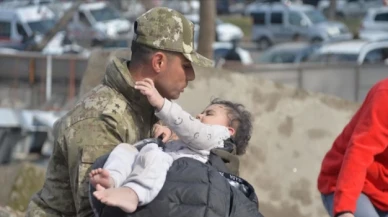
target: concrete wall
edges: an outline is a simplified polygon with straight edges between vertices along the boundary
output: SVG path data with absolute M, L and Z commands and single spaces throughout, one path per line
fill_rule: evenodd
M 7 206 L 17 211 L 24 212 L 26 209 L 30 200 L 31 196 L 39 190 L 43 186 L 45 174 L 45 169 L 29 163 L 17 163 L 12 165 L 0 167 L 0 187 L 0 216 L 2 216 L 1 213 L 6 211 L 6 209 L 1 209 L 1 206 Z

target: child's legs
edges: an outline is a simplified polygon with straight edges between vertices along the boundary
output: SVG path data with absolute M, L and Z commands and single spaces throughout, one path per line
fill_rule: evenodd
M 134 164 L 136 157 L 139 152 L 138 151 L 135 147 L 129 144 L 123 143 L 121 143 L 113 149 L 104 165 L 104 169 L 107 169 L 115 183 L 115 187 L 117 187 L 121 186 L 124 181 L 126 180 L 132 171 L 133 164 Z
M 173 162 L 172 157 L 168 154 L 159 149 L 157 144 L 151 143 L 142 148 L 137 157 L 131 174 L 122 186 L 132 188 L 136 193 L 139 199 L 139 205 L 143 205 L 147 204 L 153 200 L 157 195 L 160 191 L 164 184 L 166 177 L 167 172 Z
M 355 217 L 380 217 L 380 216 L 377 212 L 377 211 L 369 199 L 365 194 L 361 193 L 357 201 L 357 205 L 355 214 Z M 327 195 L 321 195 L 322 197 L 323 203 L 330 216 L 333 217 L 333 211 L 334 193 Z

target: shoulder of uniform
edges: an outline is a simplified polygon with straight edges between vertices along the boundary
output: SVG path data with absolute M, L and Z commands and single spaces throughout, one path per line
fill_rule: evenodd
M 107 115 L 113 116 L 117 116 L 119 117 L 123 115 L 127 110 L 127 101 L 122 96 L 118 95 L 113 95 L 106 104 L 103 110 L 102 109 L 102 114 Z
M 105 108 L 107 103 L 109 103 L 110 100 L 114 94 L 114 91 L 109 88 L 108 86 L 104 85 L 99 85 L 92 90 L 88 93 L 84 97 L 76 106 L 79 106 L 86 110 L 92 110 L 101 111 Z
M 127 107 L 127 104 L 123 96 L 107 86 L 103 85 L 99 85 L 91 91 L 85 95 L 85 97 L 81 100 L 60 120 L 62 127 L 67 128 L 81 121 L 92 118 L 100 118 L 102 114 L 115 117 L 116 121 L 120 119 Z
M 105 85 L 99 85 L 89 94 L 80 102 L 83 109 L 88 110 L 95 110 L 100 113 L 107 114 L 121 114 L 125 111 L 127 106 L 127 102 L 121 94 L 116 91 Z

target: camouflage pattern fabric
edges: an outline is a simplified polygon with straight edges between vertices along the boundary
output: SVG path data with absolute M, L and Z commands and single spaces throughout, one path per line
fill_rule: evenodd
M 196 66 L 205 67 L 209 67 L 214 65 L 213 61 L 197 53 L 194 47 L 194 24 L 177 11 L 164 7 L 156 7 L 151 9 L 138 18 L 135 22 L 134 30 L 136 34 L 134 38 L 135 41 L 153 48 L 181 53 L 191 62 Z
M 134 83 L 127 68 L 127 61 L 115 58 L 107 68 L 103 83 L 96 87 L 66 115 L 56 123 L 54 129 L 55 143 L 53 153 L 48 165 L 45 182 L 43 188 L 33 196 L 27 211 L 27 216 L 35 217 L 52 216 L 93 216 L 88 197 L 88 187 L 89 183 L 88 174 L 92 165 L 98 157 L 108 153 L 118 144 L 123 142 L 133 144 L 142 139 L 150 137 L 153 124 L 158 120 L 154 115 L 154 110 L 146 98 L 138 91 L 133 88 Z

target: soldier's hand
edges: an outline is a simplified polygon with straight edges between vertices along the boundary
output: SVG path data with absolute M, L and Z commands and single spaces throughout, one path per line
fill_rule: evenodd
M 171 138 L 172 134 L 172 132 L 168 127 L 157 124 L 154 125 L 153 135 L 154 133 L 154 138 L 159 138 L 157 137 L 162 136 L 162 140 L 165 144 Z
M 164 104 L 164 99 L 159 93 L 156 88 L 155 89 L 154 83 L 151 79 L 147 78 L 145 78 L 145 79 L 141 81 L 137 81 L 135 84 L 135 89 L 139 90 L 142 94 L 146 96 L 150 104 L 153 106 L 159 111 L 161 110 Z

